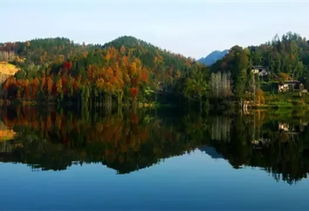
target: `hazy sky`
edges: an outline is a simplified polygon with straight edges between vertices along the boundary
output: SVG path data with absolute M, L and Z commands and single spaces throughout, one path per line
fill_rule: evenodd
M 23 40 L 27 40 L 35 38 L 56 37 L 56 36 L 67 37 L 77 42 L 96 43 L 102 44 L 123 35 L 131 35 L 173 52 L 196 58 L 204 56 L 216 49 L 221 50 L 229 48 L 237 44 L 243 46 L 263 43 L 271 39 L 276 34 L 281 35 L 289 31 L 296 32 L 309 39 L 309 0 L 175 0 L 0 0 L 0 42 Z

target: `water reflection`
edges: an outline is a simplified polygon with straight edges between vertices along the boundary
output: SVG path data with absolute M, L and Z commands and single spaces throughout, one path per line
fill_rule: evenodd
M 58 111 L 51 109 L 41 111 L 33 107 L 7 107 L 1 109 L 0 140 L 0 162 L 19 162 L 28 164 L 33 168 L 38 168 L 44 170 L 63 170 L 75 163 L 100 163 L 116 170 L 120 174 L 132 172 L 155 164 L 166 158 L 183 154 L 192 150 L 198 149 L 210 155 L 213 159 L 224 158 L 235 168 L 246 166 L 260 167 L 273 175 L 276 180 L 282 180 L 292 183 L 306 177 L 309 171 L 309 133 L 308 122 L 309 118 L 307 114 L 290 112 L 286 113 L 275 112 L 257 111 L 246 114 L 220 115 L 203 115 L 196 113 L 179 113 L 171 115 L 172 111 L 162 112 L 139 111 L 135 113 L 127 113 L 119 111 L 113 114 L 107 115 L 101 112 L 71 111 Z

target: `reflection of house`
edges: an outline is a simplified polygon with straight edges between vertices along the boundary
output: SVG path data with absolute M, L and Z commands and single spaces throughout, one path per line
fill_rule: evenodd
M 304 89 L 304 85 L 299 81 L 296 80 L 292 81 L 286 81 L 282 83 L 278 84 L 278 92 L 296 91 L 303 91 Z
M 287 123 L 279 123 L 279 127 L 278 125 L 279 130 L 287 132 L 291 129 L 289 129 L 290 127 L 291 126 Z
M 268 145 L 271 141 L 271 139 L 267 138 L 266 138 L 260 137 L 262 138 L 255 139 L 251 141 L 251 143 L 255 149 L 261 149 L 263 146 Z
M 258 74 L 258 76 L 263 77 L 268 75 L 268 73 L 265 67 L 261 66 L 253 66 L 251 71 L 252 71 L 253 74 Z
M 283 132 L 284 134 L 293 135 L 299 134 L 299 133 L 304 131 L 306 124 L 306 123 L 301 124 L 301 123 L 296 125 L 283 122 L 279 122 L 278 127 L 279 131 Z

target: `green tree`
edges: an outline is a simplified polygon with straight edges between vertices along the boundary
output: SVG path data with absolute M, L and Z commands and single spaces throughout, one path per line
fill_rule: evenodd
M 184 96 L 190 100 L 194 100 L 199 102 L 201 105 L 204 97 L 207 96 L 208 85 L 208 81 L 206 78 L 206 72 L 201 69 L 194 69 L 189 76 L 189 77 L 186 78 L 184 85 Z

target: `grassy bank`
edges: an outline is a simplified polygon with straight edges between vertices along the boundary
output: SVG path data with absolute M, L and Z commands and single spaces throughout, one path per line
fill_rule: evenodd
M 265 103 L 261 104 L 256 104 L 252 107 L 256 108 L 260 108 L 259 109 L 263 108 L 268 109 L 266 108 L 283 109 L 294 109 L 298 108 L 303 109 L 308 109 L 309 111 L 309 94 L 305 93 L 289 92 L 291 93 L 282 93 L 274 94 L 266 93 L 264 99 L 265 97 Z

